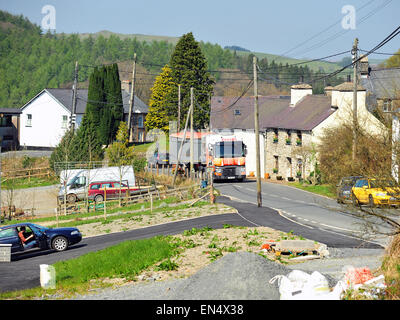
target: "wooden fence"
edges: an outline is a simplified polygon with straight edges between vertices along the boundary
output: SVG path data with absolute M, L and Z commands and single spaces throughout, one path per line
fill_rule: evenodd
M 36 168 L 29 168 L 14 170 L 8 170 L 0 173 L 4 183 L 6 180 L 20 179 L 27 178 L 29 182 L 30 181 L 32 177 L 41 177 L 45 176 L 49 177 L 53 174 L 51 168 L 49 167 L 40 167 Z
M 147 187 L 138 194 L 131 195 L 121 194 L 121 198 L 106 199 L 103 201 L 97 203 L 92 200 L 87 201 L 85 200 L 77 202 L 73 204 L 66 204 L 58 202 L 57 209 L 57 214 L 61 215 L 65 215 L 88 212 L 101 211 L 106 212 L 107 209 L 113 209 L 119 207 L 119 201 L 121 201 L 121 207 L 127 206 L 132 204 L 144 202 L 151 202 L 157 199 L 162 200 L 172 195 L 179 197 L 182 200 L 188 197 L 190 191 L 196 192 L 201 187 L 197 186 L 186 186 L 177 188 L 169 189 L 165 187 Z

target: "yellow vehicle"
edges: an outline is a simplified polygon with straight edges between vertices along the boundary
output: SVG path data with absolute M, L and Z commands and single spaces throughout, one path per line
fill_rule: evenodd
M 381 206 L 400 206 L 400 188 L 395 186 L 393 182 L 385 180 L 369 179 L 365 178 L 357 180 L 355 184 L 352 189 L 352 194 L 353 204 L 369 204 L 370 207 Z

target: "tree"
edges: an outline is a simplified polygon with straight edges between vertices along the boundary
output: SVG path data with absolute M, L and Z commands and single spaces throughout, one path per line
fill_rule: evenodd
M 400 49 L 396 52 L 397 53 L 385 61 L 384 60 L 384 64 L 383 62 L 385 68 L 387 68 L 400 67 Z
M 122 184 L 122 178 L 125 173 L 131 168 L 127 167 L 133 164 L 134 158 L 134 146 L 129 147 L 128 145 L 129 137 L 128 133 L 127 122 L 121 121 L 116 137 L 115 141 L 106 149 L 106 155 L 108 159 L 110 166 L 117 166 L 119 169 L 119 177 L 120 187 Z M 121 188 L 119 191 L 119 204 L 121 207 Z
M 181 84 L 181 114 L 186 114 L 190 106 L 190 88 L 194 87 L 195 100 L 194 125 L 195 129 L 200 129 L 209 124 L 210 98 L 213 91 L 213 87 L 214 81 L 207 70 L 207 62 L 198 42 L 194 38 L 191 32 L 182 36 L 178 42 L 172 55 L 170 60 L 170 64 L 172 71 L 172 80 L 175 85 L 168 96 L 167 100 L 169 107 L 169 114 L 172 118 L 177 119 L 178 92 L 178 84 Z M 184 127 L 184 117 L 182 117 L 180 127 Z
M 100 68 L 94 68 L 93 72 L 90 76 L 89 81 L 88 99 L 85 113 L 87 126 L 87 122 L 91 122 L 90 126 L 93 126 L 96 133 L 96 138 L 101 145 L 107 145 L 111 143 L 117 131 L 120 122 L 123 118 L 123 105 L 121 89 L 121 84 L 119 76 L 117 63 L 109 66 L 104 66 Z M 92 129 L 85 128 L 85 132 Z M 80 143 L 87 144 L 88 141 Z
M 151 95 L 149 103 L 149 112 L 146 117 L 145 124 L 147 130 L 156 129 L 160 129 L 167 133 L 169 132 L 169 125 L 170 117 L 168 113 L 168 101 L 165 99 L 172 93 L 173 87 L 177 85 L 173 82 L 171 74 L 172 72 L 171 68 L 167 65 L 165 65 L 162 70 L 159 76 L 157 76 L 153 86 L 151 89 Z

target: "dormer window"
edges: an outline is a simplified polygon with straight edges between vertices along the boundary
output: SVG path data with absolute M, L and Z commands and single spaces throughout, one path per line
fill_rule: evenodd
M 241 114 L 240 110 L 236 109 L 234 111 L 234 115 L 237 116 L 237 115 L 241 115 Z

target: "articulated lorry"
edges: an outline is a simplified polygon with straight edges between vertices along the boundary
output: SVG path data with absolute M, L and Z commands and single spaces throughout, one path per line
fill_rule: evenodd
M 194 136 L 193 147 L 193 159 L 194 167 L 196 171 L 206 170 L 208 167 L 212 172 L 213 180 L 238 180 L 243 181 L 246 177 L 246 158 L 247 150 L 246 146 L 241 139 L 239 139 L 233 135 L 226 135 L 211 133 L 200 133 L 196 132 Z M 176 164 L 183 137 L 181 133 L 170 135 L 169 154 L 171 164 Z M 179 163 L 187 167 L 190 165 L 190 133 L 187 133 L 185 141 L 183 144 Z

